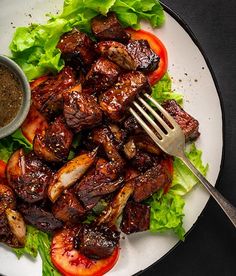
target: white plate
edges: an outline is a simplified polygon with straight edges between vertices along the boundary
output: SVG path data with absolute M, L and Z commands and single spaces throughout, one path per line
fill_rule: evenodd
M 208 66 L 201 52 L 189 34 L 175 18 L 177 17 L 166 12 L 166 21 L 165 26 L 160 29 L 154 30 L 147 24 L 143 25 L 144 29 L 154 32 L 164 43 L 168 51 L 169 61 L 169 72 L 173 79 L 173 88 L 177 91 L 185 95 L 184 109 L 199 120 L 201 136 L 196 145 L 203 150 L 203 160 L 211 166 L 207 177 L 210 182 L 215 185 L 220 169 L 222 154 L 223 143 L 222 122 L 222 114 L 220 102 L 215 84 Z M 107 275 L 125 276 L 134 274 L 144 269 L 159 259 L 172 249 L 178 242 L 177 238 L 173 235 L 168 234 L 162 235 L 158 234 L 154 235 L 147 232 L 145 233 L 133 234 L 121 240 L 121 255 L 117 264 Z M 49 12 L 56 13 L 62 6 L 62 0 L 20 0 L 1 0 L 0 6 L 0 35 L 1 39 L 0 48 L 0 53 L 8 54 L 8 45 L 11 40 L 14 29 L 13 27 L 26 25 L 32 22 L 45 22 L 46 19 L 44 15 Z M 0 247 L 0 273 L 9 276 L 16 276 L 20 275 L 29 276 L 41 276 L 41 261 L 39 257 L 34 263 L 25 257 L 19 260 L 6 248 Z M 186 200 L 184 226 L 187 231 L 191 228 L 204 208 L 209 197 L 208 193 L 199 185 L 191 193 L 186 196 Z

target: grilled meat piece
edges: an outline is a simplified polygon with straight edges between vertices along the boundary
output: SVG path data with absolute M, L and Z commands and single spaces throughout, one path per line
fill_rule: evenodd
M 132 116 L 130 116 L 124 120 L 123 125 L 124 129 L 129 133 L 127 134 L 136 134 L 142 132 L 143 132 L 143 130 L 139 123 L 137 121 L 134 116 L 130 115 Z
M 73 133 L 68 128 L 63 117 L 58 117 L 54 122 L 50 124 L 47 130 L 41 132 L 37 132 L 33 142 L 34 151 L 37 156 L 42 159 L 49 162 L 61 162 L 67 159 L 72 143 L 73 137 Z
M 76 132 L 78 132 L 84 129 L 90 128 L 95 126 L 101 122 L 102 118 L 102 112 L 97 102 L 95 97 L 82 93 L 80 84 L 65 92 L 63 96 L 64 100 L 64 115 L 67 125 Z
M 62 54 L 62 56 L 66 63 L 67 64 L 78 70 L 82 69 L 83 71 L 87 71 L 90 67 L 96 57 L 94 50 L 94 44 L 92 40 L 84 33 L 83 33 L 76 29 L 73 29 L 73 30 L 63 35 L 60 40 L 57 46 L 60 50 Z
M 122 27 L 116 16 L 114 12 L 109 12 L 106 16 L 100 15 L 99 15 L 92 19 L 91 24 L 92 29 L 93 33 L 99 41 L 100 40 L 113 40 L 123 42 L 125 43 L 128 42 L 130 35 L 127 33 L 125 31 Z
M 105 126 L 101 126 L 103 127 L 96 128 L 93 130 L 90 136 L 91 141 L 97 145 L 101 145 L 110 161 L 116 164 L 115 166 L 117 172 L 120 172 L 124 165 L 124 161 L 118 151 L 118 146 L 116 142 L 113 134 L 109 128 Z
M 4 213 L 7 208 L 14 209 L 15 209 L 16 205 L 15 195 L 14 194 L 13 190 L 9 186 L 2 184 L 0 184 L 0 216 Z
M 121 149 L 122 149 L 123 146 L 125 142 L 126 136 L 127 138 L 127 134 L 126 130 L 123 129 L 119 126 L 117 124 L 109 123 L 109 125 L 108 126 L 111 131 L 116 142 L 118 148 Z
M 137 148 L 142 150 L 143 151 L 153 154 L 157 155 L 161 155 L 162 153 L 161 149 L 160 149 L 150 137 L 147 133 L 143 132 L 131 137 L 133 137 L 134 141 L 134 142 Z
M 103 196 L 111 193 L 118 189 L 123 181 L 123 179 L 121 178 L 113 180 L 113 174 L 108 172 L 108 167 L 110 163 L 103 159 L 99 159 L 96 165 L 96 168 L 90 171 L 77 185 L 75 189 L 78 197 L 83 204 L 86 209 L 88 210 L 94 207 L 98 202 L 101 198 Z
M 91 142 L 97 145 L 103 146 L 99 149 L 104 149 L 105 152 L 110 162 L 106 162 L 99 166 L 99 175 L 100 173 L 105 176 L 110 180 L 114 180 L 118 178 L 119 173 L 123 170 L 125 163 L 123 159 L 118 151 L 119 145 L 117 144 L 113 134 L 109 128 L 105 126 L 99 128 L 97 128 L 93 130 L 89 138 L 90 138 Z
M 60 113 L 63 109 L 63 100 L 62 95 L 64 91 L 70 87 L 75 84 L 76 80 L 75 72 L 69 67 L 64 67 L 60 73 L 55 76 L 49 76 L 44 79 L 44 81 L 39 82 L 35 85 L 32 85 L 33 89 L 32 90 L 32 99 L 33 103 L 37 110 L 43 114 L 46 118 L 50 120 Z
M 125 144 L 123 149 L 125 154 L 128 159 L 130 159 L 134 158 L 135 154 L 136 156 L 137 150 L 133 139 L 132 138 L 128 140 L 126 144 Z
M 97 152 L 97 148 L 90 152 L 86 152 L 74 158 L 68 162 L 55 173 L 51 180 L 49 184 L 48 191 L 48 195 L 49 199 L 53 202 L 55 202 L 64 190 L 68 189 L 70 187 L 85 174 L 85 173 L 94 162 L 96 157 Z
M 137 65 L 137 70 L 147 73 L 151 72 L 157 69 L 160 59 L 156 53 L 151 49 L 149 44 L 147 40 L 132 40 L 126 46 L 128 51 L 131 56 L 135 61 Z
M 118 77 L 119 74 L 121 70 L 120 69 L 116 64 L 105 58 L 101 57 L 93 64 L 90 70 L 86 76 L 83 85 L 83 93 L 90 94 L 96 93 L 100 94 L 101 92 L 105 91 L 109 88 L 117 81 Z
M 175 120 L 179 125 L 183 131 L 184 132 L 186 141 L 194 140 L 198 138 L 200 134 L 199 131 L 199 122 L 186 112 L 179 106 L 175 100 L 168 100 L 162 105 L 169 113 Z
M 47 188 L 49 183 L 52 176 L 52 170 L 45 164 L 32 152 L 26 155 L 23 150 L 20 149 L 13 153 L 13 154 L 9 160 L 7 166 L 7 178 L 9 184 L 17 195 L 25 201 L 31 203 L 39 201 L 47 197 Z
M 64 222 L 75 223 L 77 223 L 80 219 L 85 213 L 85 209 L 78 200 L 73 191 L 72 190 L 70 191 L 65 191 L 59 199 L 53 204 L 52 211 L 53 215 L 58 219 Z
M 131 162 L 133 167 L 139 171 L 142 172 L 144 172 L 152 167 L 154 162 L 156 161 L 154 156 L 153 156 L 150 154 L 140 150 L 137 150 L 136 154 L 135 155 L 132 159 Z
M 150 88 L 149 84 L 145 76 L 140 72 L 136 71 L 133 71 L 123 74 L 118 78 L 118 82 L 111 88 L 102 94 L 99 100 L 100 105 L 102 109 L 112 120 L 116 121 L 120 121 L 124 118 L 125 112 L 128 107 L 139 93 L 144 92 L 144 91 L 149 92 Z
M 74 239 L 74 248 L 78 250 L 83 254 L 89 258 L 94 259 L 102 259 L 107 258 L 112 255 L 114 250 L 119 244 L 120 232 L 111 229 L 104 225 L 98 226 L 87 225 L 83 225 Z
M 166 185 L 167 185 L 171 182 L 171 178 L 166 169 L 160 164 L 154 164 L 154 166 L 148 170 L 143 174 L 131 180 L 132 184 L 134 188 L 133 198 L 135 202 L 140 202 L 149 197 L 154 193 L 159 190 Z
M 95 49 L 97 53 L 109 59 L 113 62 L 120 66 L 122 68 L 126 70 L 136 70 L 138 66 L 138 64 L 134 58 L 132 57 L 127 48 L 124 44 L 114 41 L 104 41 L 100 42 L 95 45 Z
M 48 232 L 51 233 L 56 230 L 62 227 L 63 226 L 62 222 L 55 218 L 51 212 L 46 211 L 39 207 L 35 205 L 29 205 L 23 204 L 19 206 L 19 209 L 27 223 L 28 223 L 34 226 L 38 229 L 44 232 Z
M 122 232 L 126 234 L 132 234 L 130 233 L 145 231 L 149 229 L 150 221 L 150 206 L 130 201 L 126 204 L 126 205 L 124 209 L 123 215 L 120 227 Z

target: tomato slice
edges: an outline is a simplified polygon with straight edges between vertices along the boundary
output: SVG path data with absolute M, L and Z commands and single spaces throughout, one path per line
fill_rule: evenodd
M 35 105 L 31 105 L 30 110 L 26 118 L 21 127 L 21 129 L 23 134 L 30 143 L 33 143 L 33 140 L 35 135 L 38 130 L 42 131 L 46 129 L 48 126 L 48 124 L 46 120 L 42 114 L 33 106 Z
M 0 179 L 4 178 L 2 179 L 6 178 L 5 172 L 6 170 L 6 163 L 2 160 L 0 160 Z
M 109 258 L 98 260 L 93 260 L 88 258 L 82 254 L 77 250 L 73 248 L 73 238 L 78 230 L 75 226 L 72 228 L 67 228 L 62 230 L 54 235 L 51 245 L 51 258 L 52 262 L 59 272 L 66 276 L 99 276 L 103 275 L 111 269 L 116 263 L 118 259 L 119 253 L 119 248 L 117 247 Z
M 146 40 L 148 41 L 151 48 L 160 58 L 159 66 L 155 71 L 150 73 L 147 75 L 149 80 L 150 84 L 153 85 L 162 78 L 167 71 L 168 63 L 168 58 L 167 51 L 164 45 L 159 38 L 158 38 L 153 34 L 149 32 L 142 30 L 135 31 L 134 29 L 128 28 L 125 30 L 131 35 L 131 39 L 136 40 Z

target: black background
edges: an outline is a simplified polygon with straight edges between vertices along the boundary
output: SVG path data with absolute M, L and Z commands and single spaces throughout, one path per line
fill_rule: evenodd
M 223 102 L 223 106 L 225 118 L 225 140 L 224 149 L 225 155 L 221 174 L 217 184 L 217 189 L 236 206 L 236 0 L 163 0 L 163 2 L 183 18 L 183 19 L 189 26 L 198 40 L 210 62 L 216 77 Z M 179 276 L 192 276 L 196 275 L 207 276 L 232 276 L 236 275 L 236 230 L 212 198 L 210 199 L 205 209 L 190 233 L 187 235 L 186 240 L 161 260 L 144 272 L 142 276 L 152 275 L 165 276 Z

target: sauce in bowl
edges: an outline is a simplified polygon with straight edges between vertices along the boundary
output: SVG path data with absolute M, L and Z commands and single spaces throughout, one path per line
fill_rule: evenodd
M 2 64 L 0 64 L 0 128 L 1 128 L 9 124 L 17 115 L 19 111 L 23 101 L 23 88 L 20 81 L 19 80 L 16 76 L 9 68 Z

